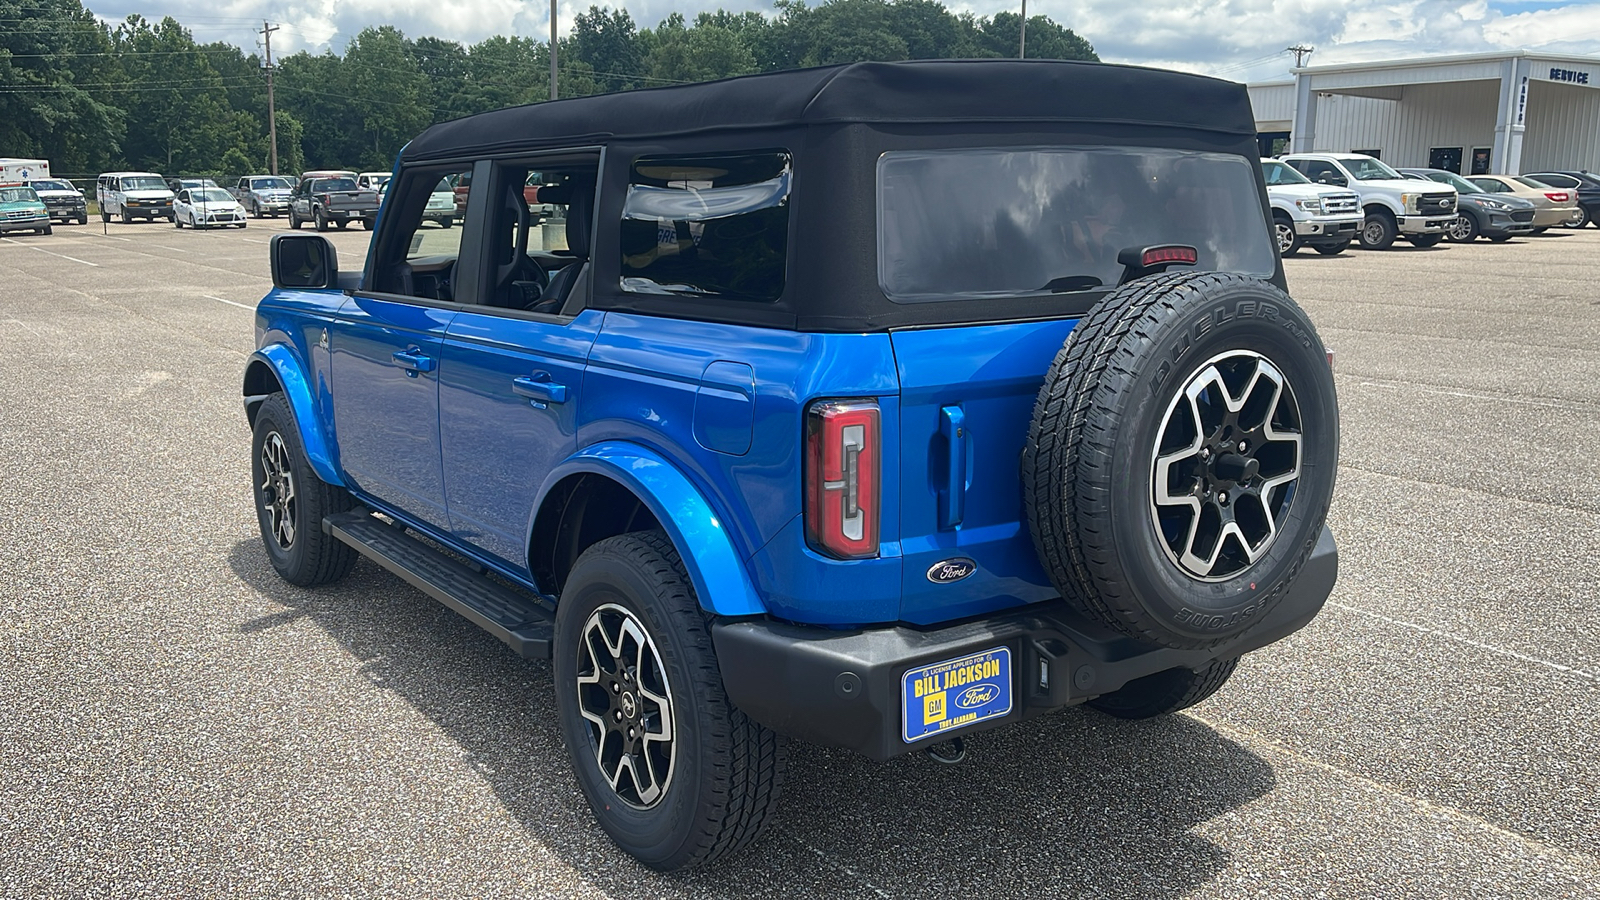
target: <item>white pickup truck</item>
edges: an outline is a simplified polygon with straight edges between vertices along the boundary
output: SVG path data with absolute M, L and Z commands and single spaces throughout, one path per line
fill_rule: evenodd
M 1360 154 L 1304 153 L 1286 155 L 1280 158 L 1315 183 L 1347 188 L 1359 194 L 1364 219 L 1360 234 L 1361 245 L 1368 249 L 1388 249 L 1397 237 L 1403 236 L 1415 246 L 1430 247 L 1442 241 L 1457 218 L 1457 191 L 1447 185 L 1429 184 L 1406 178 L 1376 158 Z
M 1274 159 L 1262 159 L 1261 164 L 1272 209 L 1274 231 L 1280 255 L 1289 257 L 1302 246 L 1310 246 L 1323 256 L 1342 253 L 1358 235 L 1363 219 L 1359 196 L 1353 191 L 1316 185 L 1287 164 Z

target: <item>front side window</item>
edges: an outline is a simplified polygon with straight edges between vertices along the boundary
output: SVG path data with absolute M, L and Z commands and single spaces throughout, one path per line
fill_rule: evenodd
M 697 295 L 760 302 L 779 299 L 785 286 L 792 161 L 788 151 L 770 151 L 737 155 L 694 157 L 649 157 L 636 160 L 623 211 L 621 288 L 634 293 Z
M 1276 255 L 1260 202 L 1254 163 L 1235 155 L 1129 147 L 893 151 L 880 157 L 878 168 L 879 281 L 888 298 L 901 303 L 1046 295 L 1117 285 L 1124 269 L 1116 258 L 1123 249 L 1170 243 L 1193 246 L 1198 251 L 1198 268 L 1270 276 L 1276 271 Z

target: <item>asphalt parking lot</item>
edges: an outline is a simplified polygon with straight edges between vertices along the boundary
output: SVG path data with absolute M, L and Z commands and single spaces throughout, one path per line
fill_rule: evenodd
M 269 284 L 265 242 L 283 221 L 251 221 L 249 229 L 199 233 L 163 225 L 57 226 L 55 235 L 0 238 L 0 897 L 1352 897 L 1592 897 L 1600 894 L 1600 281 L 1600 230 L 1559 231 L 1506 243 L 1296 257 L 1287 264 L 1291 288 L 1336 352 L 1344 448 L 1332 521 L 1342 548 L 1340 583 L 1326 611 L 1304 632 L 1247 658 L 1232 682 L 1210 702 L 1164 720 L 1127 724 L 1081 708 L 969 739 L 969 762 L 947 767 L 916 754 L 883 764 L 796 744 L 781 812 L 763 841 L 739 859 L 682 877 L 659 877 L 620 854 L 593 823 L 562 755 L 547 665 L 524 662 L 469 623 L 367 562 L 337 588 L 304 592 L 275 579 L 260 548 L 249 489 L 249 437 L 238 393 L 256 302 Z M 363 258 L 366 232 L 331 233 L 347 269 Z

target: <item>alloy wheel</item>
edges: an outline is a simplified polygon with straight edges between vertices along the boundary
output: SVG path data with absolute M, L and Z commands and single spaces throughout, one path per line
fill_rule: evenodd
M 1169 404 L 1152 453 L 1151 515 L 1160 543 L 1167 556 L 1186 576 L 1211 583 L 1234 577 L 1263 556 L 1271 548 L 1292 505 L 1301 470 L 1301 417 L 1293 390 L 1282 370 L 1265 356 L 1248 350 L 1233 350 L 1208 360 L 1191 374 Z
M 267 435 L 262 445 L 261 458 L 263 481 L 259 488 L 260 500 L 268 516 L 271 536 L 281 550 L 290 550 L 296 538 L 297 498 L 289 451 L 281 435 L 275 431 Z
M 1281 221 L 1275 221 L 1275 234 L 1280 255 L 1286 254 L 1293 248 L 1295 241 L 1295 234 L 1293 226 Z
M 673 775 L 677 745 L 670 686 L 656 645 L 634 614 L 617 604 L 603 604 L 586 619 L 578 645 L 576 687 L 579 713 L 585 721 L 597 768 L 621 801 L 635 809 L 649 809 L 664 797 Z

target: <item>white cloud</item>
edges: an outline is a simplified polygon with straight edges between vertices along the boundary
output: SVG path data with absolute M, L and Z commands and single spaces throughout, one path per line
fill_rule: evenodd
M 1600 0 L 1529 4 L 1498 0 L 1039 0 L 1029 4 L 1029 15 L 1046 15 L 1090 39 L 1104 60 L 1204 72 L 1242 81 L 1287 77 L 1294 58 L 1283 49 L 1299 42 L 1317 47 L 1312 64 L 1536 47 L 1568 53 L 1600 56 Z M 113 0 L 112 6 L 96 6 L 94 11 L 113 21 L 133 11 L 155 20 L 169 14 L 191 28 L 199 41 L 226 40 L 254 50 L 262 17 L 284 26 L 273 38 L 275 53 L 340 48 L 364 27 L 391 23 L 412 37 L 429 35 L 471 43 L 497 33 L 548 37 L 549 0 L 460 0 L 448 4 L 430 0 L 159 0 L 153 5 L 135 0 Z M 698 12 L 680 0 L 628 0 L 622 4 L 642 27 L 652 27 L 673 11 Z M 951 7 L 986 16 L 1021 4 L 958 0 Z M 562 31 L 592 0 L 558 0 Z M 724 8 L 772 11 L 769 0 L 731 0 Z

